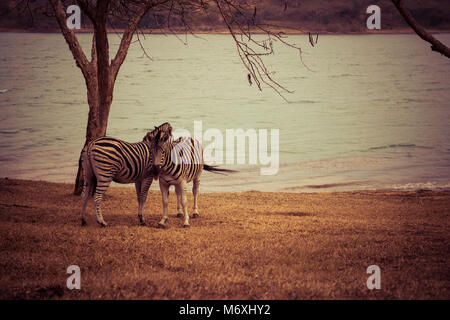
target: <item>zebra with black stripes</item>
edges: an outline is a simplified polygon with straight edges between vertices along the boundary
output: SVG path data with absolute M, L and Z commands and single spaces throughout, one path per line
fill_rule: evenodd
M 168 218 L 168 207 L 169 189 L 171 185 L 175 185 L 175 190 L 177 197 L 177 217 L 184 217 L 184 227 L 189 227 L 189 217 L 187 209 L 187 198 L 186 193 L 187 183 L 192 181 L 193 185 L 192 189 L 194 201 L 193 206 L 193 218 L 198 217 L 198 195 L 200 183 L 200 176 L 203 170 L 214 172 L 236 172 L 236 171 L 218 168 L 204 164 L 203 153 L 202 147 L 198 140 L 190 137 L 182 137 L 175 141 L 172 140 L 172 136 L 166 131 L 155 129 L 150 133 L 154 165 L 159 174 L 159 183 L 162 196 L 163 212 L 163 216 L 158 225 L 159 228 L 164 228 Z
M 151 135 L 147 134 L 144 138 L 142 142 L 132 143 L 109 137 L 104 137 L 91 141 L 83 150 L 82 159 L 82 163 L 84 174 L 84 184 L 82 196 L 82 206 L 81 219 L 82 225 L 86 225 L 85 215 L 87 203 L 92 194 L 94 198 L 97 222 L 102 226 L 107 226 L 102 214 L 101 205 L 102 199 L 109 186 L 112 181 L 119 183 L 135 183 L 136 192 L 139 206 L 138 209 L 139 225 L 145 225 L 145 221 L 142 215 L 148 192 L 153 180 L 157 175 L 153 162 L 150 139 Z M 156 128 L 162 132 L 171 133 L 171 127 L 166 123 Z

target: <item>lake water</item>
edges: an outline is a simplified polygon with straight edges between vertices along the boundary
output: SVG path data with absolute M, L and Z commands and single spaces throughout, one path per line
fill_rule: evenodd
M 144 57 L 138 43 L 133 44 L 117 79 L 107 135 L 132 142 L 141 141 L 148 129 L 167 121 L 175 128 L 185 128 L 193 133 L 194 121 L 202 121 L 203 129 L 216 128 L 225 135 L 226 129 L 279 129 L 279 169 L 276 175 L 260 175 L 261 164 L 223 165 L 241 172 L 228 176 L 220 176 L 209 173 L 202 174 L 201 190 L 207 192 L 252 190 L 298 192 L 368 189 L 450 189 L 450 60 L 431 51 L 428 45 L 415 35 L 322 35 L 314 48 L 309 45 L 307 36 L 290 36 L 291 40 L 302 46 L 304 62 L 312 71 L 303 66 L 296 51 L 275 45 L 275 55 L 265 61 L 275 73 L 274 78 L 295 93 L 285 95 L 287 103 L 268 87 L 260 91 L 247 82 L 247 73 L 240 62 L 232 39 L 226 35 L 201 35 L 202 39 L 189 37 L 187 46 L 173 36 L 149 35 L 143 42 L 153 60 Z M 78 156 L 84 140 L 88 110 L 84 80 L 60 34 L 0 33 L 0 176 L 4 177 L 62 182 L 73 182 L 77 167 Z M 90 48 L 91 34 L 80 34 L 79 38 L 86 50 Z M 115 35 L 110 35 L 111 49 L 115 51 L 120 39 Z M 450 34 L 439 34 L 438 38 L 450 45 Z

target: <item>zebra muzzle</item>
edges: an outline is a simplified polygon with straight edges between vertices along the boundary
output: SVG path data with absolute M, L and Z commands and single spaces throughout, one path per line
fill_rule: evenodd
M 161 166 L 154 165 L 151 171 L 151 173 L 154 177 L 154 180 L 157 180 L 160 174 L 161 170 Z

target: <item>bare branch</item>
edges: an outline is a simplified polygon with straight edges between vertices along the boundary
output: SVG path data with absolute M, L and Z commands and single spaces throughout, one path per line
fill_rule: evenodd
M 139 36 L 139 32 L 136 32 L 137 38 L 138 44 L 139 42 L 140 47 L 143 52 L 143 56 L 147 57 L 148 59 L 152 61 L 153 60 L 151 56 L 148 54 L 141 41 Z M 145 36 L 142 32 L 142 35 L 144 38 L 145 41 Z
M 392 0 L 393 3 L 402 16 L 408 24 L 415 32 L 420 37 L 431 44 L 431 50 L 438 52 L 444 55 L 448 58 L 450 58 L 450 49 L 430 34 L 419 24 L 417 22 L 404 5 L 402 0 Z
M 90 6 L 88 1 L 84 0 L 76 0 L 77 3 L 81 9 L 88 17 L 91 21 L 91 22 L 95 24 L 95 9 Z
M 52 6 L 55 13 L 56 18 L 61 30 L 64 37 L 75 60 L 76 60 L 77 66 L 81 69 L 84 76 L 88 76 L 89 72 L 90 65 L 88 60 L 85 55 L 81 47 L 73 30 L 69 29 L 66 23 L 67 17 L 66 12 L 63 5 L 61 0 L 49 0 Z
M 273 43 L 279 42 L 288 47 L 298 50 L 302 64 L 309 69 L 303 62 L 301 48 L 293 43 L 287 41 L 284 33 L 266 25 L 255 22 L 257 13 L 255 6 L 250 5 L 250 1 L 222 0 L 214 0 L 219 12 L 235 43 L 240 58 L 249 74 L 247 76 L 249 82 L 253 79 L 259 90 L 262 90 L 262 84 L 266 85 L 271 88 L 286 101 L 282 93 L 293 93 L 273 78 L 273 73 L 268 70 L 263 60 L 263 57 L 274 54 L 274 50 Z M 256 32 L 266 36 L 261 41 L 259 37 L 252 37 Z
M 120 68 L 120 67 L 125 59 L 132 39 L 135 32 L 141 20 L 149 10 L 149 9 L 156 4 L 148 1 L 138 7 L 136 11 L 134 16 L 130 19 L 127 27 L 123 34 L 120 45 L 115 57 L 111 62 L 111 71 L 113 75 L 113 79 L 115 79 Z

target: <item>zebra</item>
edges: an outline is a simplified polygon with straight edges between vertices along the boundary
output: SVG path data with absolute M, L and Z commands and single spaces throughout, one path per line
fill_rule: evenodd
M 149 133 L 144 137 L 142 142 L 132 143 L 127 142 L 111 137 L 104 137 L 96 139 L 87 144 L 82 152 L 82 164 L 84 175 L 84 183 L 82 197 L 81 222 L 82 226 L 86 225 L 85 215 L 87 203 L 91 195 L 94 197 L 96 216 L 97 222 L 103 227 L 107 226 L 102 214 L 101 205 L 103 196 L 112 181 L 119 183 L 135 183 L 136 192 L 138 201 L 138 212 L 139 224 L 143 226 L 146 224 L 142 214 L 147 197 L 148 191 L 154 178 L 157 179 L 157 172 L 154 165 L 150 147 L 151 143 Z M 166 132 L 171 135 L 171 127 L 164 124 L 156 128 L 162 132 L 170 131 Z
M 181 137 L 174 142 L 168 131 L 156 129 L 150 133 L 154 165 L 159 176 L 159 184 L 162 196 L 163 216 L 161 220 L 158 224 L 158 228 L 165 228 L 168 217 L 168 202 L 170 185 L 175 185 L 175 190 L 177 197 L 177 217 L 181 218 L 184 217 L 184 227 L 189 227 L 189 216 L 187 210 L 187 200 L 186 191 L 187 183 L 193 182 L 192 192 L 194 200 L 192 217 L 196 219 L 199 215 L 198 210 L 198 195 L 200 183 L 200 176 L 203 170 L 219 173 L 222 172 L 237 172 L 233 170 L 223 169 L 207 165 L 204 163 L 202 147 L 198 140 L 190 137 Z

